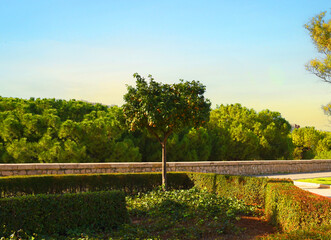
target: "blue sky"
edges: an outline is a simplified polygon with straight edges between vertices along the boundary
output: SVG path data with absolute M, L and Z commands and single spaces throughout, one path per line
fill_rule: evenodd
M 107 104 L 122 105 L 127 84 L 134 85 L 133 73 L 137 72 L 144 76 L 152 74 L 156 80 L 165 83 L 178 82 L 178 79 L 201 81 L 207 88 L 206 96 L 212 101 L 214 107 L 221 104 L 240 103 L 244 106 L 258 110 L 267 109 L 280 112 L 289 122 L 305 126 L 314 126 L 318 129 L 331 131 L 331 124 L 320 108 L 330 101 L 331 87 L 305 70 L 304 65 L 312 58 L 319 56 L 303 26 L 309 19 L 323 11 L 330 11 L 331 5 L 329 1 L 316 0 L 266 1 L 142 1 L 103 1 L 65 0 L 30 1 L 0 0 L 0 96 L 6 97 L 79 99 Z

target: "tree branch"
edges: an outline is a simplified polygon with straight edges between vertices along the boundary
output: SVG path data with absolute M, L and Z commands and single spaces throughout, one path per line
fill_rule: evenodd
M 161 145 L 162 145 L 163 140 L 162 142 L 160 138 L 156 133 L 157 132 L 154 132 L 152 128 L 148 126 L 147 127 L 148 131 L 155 136 Z
M 166 141 L 169 136 L 170 136 L 173 131 L 174 130 L 170 129 L 165 133 L 164 134 L 164 143 Z

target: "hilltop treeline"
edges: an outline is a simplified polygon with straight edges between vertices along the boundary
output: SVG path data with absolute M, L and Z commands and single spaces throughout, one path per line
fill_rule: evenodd
M 119 162 L 142 161 L 160 161 L 161 157 L 160 143 L 146 132 L 130 132 L 125 123 L 125 119 L 121 108 L 116 106 L 108 106 L 73 100 L 41 99 L 26 99 L 0 97 L 0 163 L 24 163 L 37 162 L 46 163 L 69 162 Z M 210 119 L 205 127 L 197 129 L 183 129 L 180 133 L 174 134 L 168 139 L 168 161 L 240 160 L 261 159 L 278 159 L 331 158 L 331 132 L 322 132 L 312 128 L 305 128 L 295 129 L 291 134 L 291 126 L 279 113 L 266 110 L 259 112 L 244 107 L 239 104 L 232 105 L 222 105 L 211 111 Z

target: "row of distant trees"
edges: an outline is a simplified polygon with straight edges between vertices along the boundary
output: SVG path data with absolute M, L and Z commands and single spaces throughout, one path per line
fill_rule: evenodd
M 73 100 L 68 101 L 52 99 L 26 99 L 0 97 L 0 163 L 22 163 L 37 162 L 46 163 L 69 162 L 119 162 L 160 161 L 161 157 L 160 144 L 151 133 L 146 130 L 131 131 L 126 122 L 122 107 L 108 106 Z M 201 161 L 214 160 L 218 161 L 235 160 L 270 159 L 292 159 L 331 158 L 331 133 L 319 131 L 312 127 L 294 129 L 291 133 L 291 126 L 279 113 L 266 110 L 259 112 L 249 109 L 238 104 L 232 105 L 221 105 L 211 111 L 209 121 L 202 127 L 196 129 L 187 127 L 169 136 L 167 144 L 167 161 Z

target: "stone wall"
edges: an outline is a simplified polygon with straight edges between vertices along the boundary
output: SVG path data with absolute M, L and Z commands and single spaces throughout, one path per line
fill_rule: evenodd
M 189 162 L 171 162 L 167 163 L 168 171 L 179 171 L 200 172 L 226 174 L 239 175 L 252 175 L 280 173 L 318 172 L 321 171 L 331 171 L 331 160 L 272 160 L 264 161 L 261 160 L 257 161 L 219 161 Z M 144 163 L 69 163 L 37 164 L 33 163 L 29 164 L 0 164 L 0 176 L 21 175 L 59 174 L 78 174 L 101 173 L 114 173 L 161 172 L 161 162 L 146 162 Z

